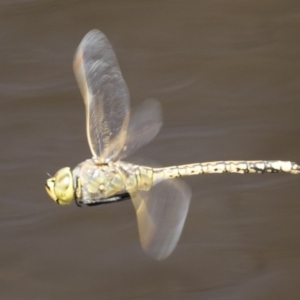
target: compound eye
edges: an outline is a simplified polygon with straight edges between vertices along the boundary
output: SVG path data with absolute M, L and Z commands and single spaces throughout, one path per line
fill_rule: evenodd
M 68 204 L 73 200 L 74 196 L 74 191 L 72 175 L 71 171 L 69 167 L 67 167 L 58 171 L 55 175 L 55 186 L 54 190 L 57 197 L 57 202 L 62 205 L 64 205 Z
M 62 174 L 57 177 L 57 183 L 60 187 L 60 188 L 64 190 L 68 189 L 68 188 L 70 184 L 70 177 L 68 173 L 66 174 Z

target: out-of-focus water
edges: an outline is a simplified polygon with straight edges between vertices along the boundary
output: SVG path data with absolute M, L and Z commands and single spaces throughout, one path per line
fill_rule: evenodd
M 63 166 L 73 166 L 90 156 L 85 134 L 85 116 L 83 103 L 72 72 L 72 59 L 80 40 L 90 29 L 98 28 L 107 35 L 117 54 L 124 77 L 130 89 L 132 106 L 153 96 L 161 101 L 164 114 L 164 127 L 156 139 L 136 155 L 166 165 L 204 161 L 250 159 L 275 159 L 300 161 L 300 8 L 299 1 L 191 1 L 134 1 L 60 1 L 56 0 L 32 1 L 5 0 L 0 3 L 0 100 L 1 105 L 0 134 L 1 144 L 0 259 L 0 299 L 143 299 L 231 299 L 300 299 L 300 177 L 287 174 L 251 175 L 212 175 L 184 178 L 194 192 L 185 228 L 177 248 L 167 260 L 161 262 L 153 261 L 140 248 L 134 210 L 130 201 L 80 210 L 77 206 L 61 207 L 51 202 L 44 190 L 46 172 L 54 173 Z

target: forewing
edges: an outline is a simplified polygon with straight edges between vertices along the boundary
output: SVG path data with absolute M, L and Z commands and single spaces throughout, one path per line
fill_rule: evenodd
M 116 160 L 124 146 L 129 116 L 129 94 L 127 86 L 123 78 L 114 52 L 111 45 L 105 35 L 101 32 L 97 30 L 92 30 L 84 37 L 79 46 L 75 55 L 73 64 L 75 75 L 83 97 L 86 109 L 87 129 L 88 142 L 91 150 L 94 157 L 98 158 L 100 162 L 106 162 L 110 160 Z
M 131 195 L 132 200 L 136 211 L 139 234 L 142 247 L 149 255 L 158 260 L 164 259 L 169 256 L 176 246 L 182 231 L 188 211 L 191 195 L 189 188 L 181 181 L 172 179 L 160 182 L 147 191 L 138 190 L 136 193 Z
M 148 99 L 141 104 L 131 112 L 129 124 L 127 132 L 126 141 L 122 151 L 120 154 L 120 159 L 128 156 L 134 153 L 134 152 L 148 143 L 157 135 L 162 125 L 162 120 L 161 105 L 157 100 L 153 99 Z

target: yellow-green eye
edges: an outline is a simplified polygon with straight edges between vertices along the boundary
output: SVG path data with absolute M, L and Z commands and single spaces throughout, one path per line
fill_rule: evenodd
M 48 179 L 45 186 L 48 194 L 51 198 L 59 204 L 62 205 L 66 205 L 71 203 L 71 202 L 74 198 L 74 190 L 72 173 L 69 167 L 67 167 L 60 169 L 54 176 L 54 177 Z

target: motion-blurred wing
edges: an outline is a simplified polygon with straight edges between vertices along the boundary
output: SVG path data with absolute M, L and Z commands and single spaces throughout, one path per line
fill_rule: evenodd
M 122 76 L 117 60 L 116 56 L 108 40 L 104 34 L 97 30 L 92 30 L 84 37 L 79 46 L 75 55 L 73 65 L 76 78 L 83 96 L 86 109 L 87 129 L 88 142 L 93 156 L 103 163 L 112 160 L 116 160 L 124 145 L 129 117 L 129 94 L 127 86 Z
M 161 106 L 159 102 L 153 99 L 149 99 L 141 104 L 136 108 L 132 110 L 128 127 L 127 132 L 126 141 L 123 149 L 120 155 L 120 159 L 124 158 L 134 153 L 134 152 L 148 143 L 157 135 L 162 125 L 162 119 Z
M 172 180 L 163 181 L 154 186 L 148 191 L 144 191 L 140 190 L 131 196 L 137 215 L 138 228 L 142 247 L 149 255 L 158 260 L 164 259 L 169 256 L 176 246 L 182 231 L 188 211 L 191 195 L 189 188 L 181 181 L 172 179 Z

